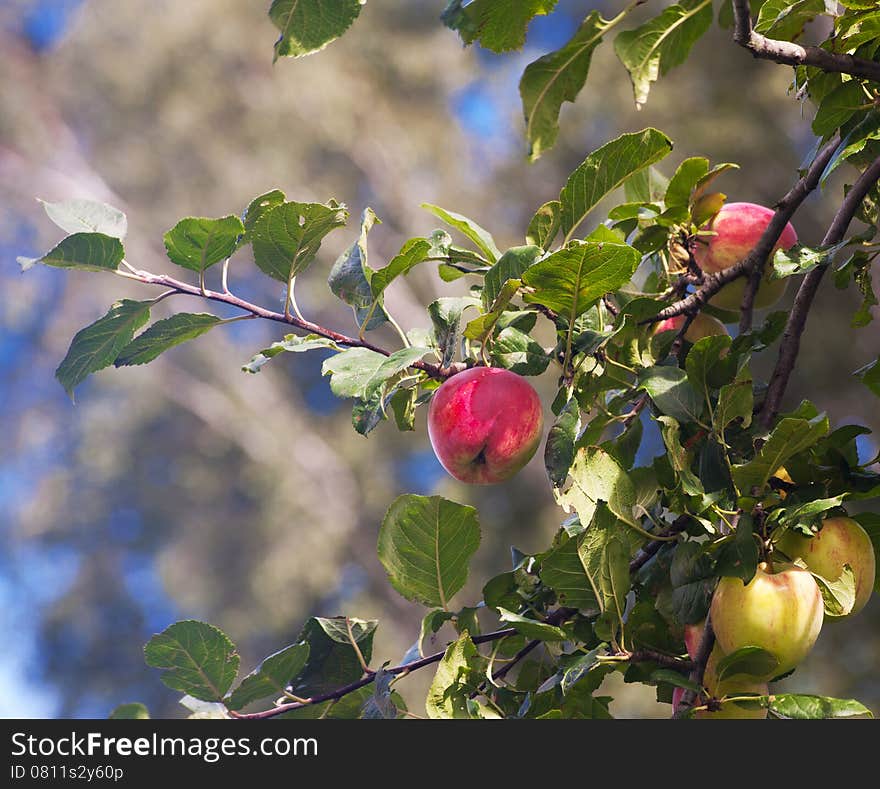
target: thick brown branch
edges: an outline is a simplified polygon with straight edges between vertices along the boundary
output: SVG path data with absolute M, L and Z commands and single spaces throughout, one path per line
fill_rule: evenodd
M 800 341 L 813 300 L 829 263 L 827 262 L 809 272 L 799 288 L 781 341 L 778 359 L 771 378 L 759 420 L 765 428 L 769 428 L 779 409 L 799 352 Z M 880 156 L 861 175 L 847 194 L 822 241 L 822 246 L 826 247 L 839 243 L 843 240 L 850 223 L 868 192 L 880 177 Z
M 733 0 L 734 26 L 734 39 L 736 43 L 750 51 L 755 57 L 793 66 L 812 66 L 827 72 L 842 73 L 874 81 L 880 83 L 880 63 L 846 54 L 833 53 L 819 47 L 802 45 L 768 38 L 753 31 L 750 13 L 749 0 Z
M 338 344 L 348 347 L 363 347 L 388 357 L 392 353 L 363 339 L 348 336 L 295 316 L 269 310 L 244 300 L 230 293 L 207 290 L 202 291 L 199 287 L 178 280 L 166 275 L 157 275 L 135 269 L 132 274 L 124 274 L 128 278 L 146 284 L 164 287 L 176 293 L 188 295 L 226 304 L 244 311 L 256 317 L 289 325 L 304 332 L 318 335 L 332 340 Z M 425 372 L 431 377 L 442 381 L 463 369 L 463 365 L 456 364 L 446 368 L 424 361 L 415 361 L 411 367 Z
M 715 636 L 710 615 L 707 615 L 702 637 L 693 661 L 693 667 L 689 676 L 690 681 L 702 688 L 707 663 L 715 643 Z M 694 705 L 698 694 L 694 690 L 685 689 L 674 717 L 679 718 L 686 717 L 688 712 Z
M 641 323 L 653 323 L 683 314 L 693 314 L 703 307 L 723 286 L 742 276 L 750 274 L 755 267 L 760 266 L 762 271 L 766 260 L 778 241 L 787 224 L 808 195 L 817 187 L 821 176 L 839 143 L 839 136 L 835 135 L 816 156 L 807 172 L 777 204 L 775 213 L 756 245 L 743 260 L 722 271 L 704 276 L 704 282 L 693 293 L 669 306 Z

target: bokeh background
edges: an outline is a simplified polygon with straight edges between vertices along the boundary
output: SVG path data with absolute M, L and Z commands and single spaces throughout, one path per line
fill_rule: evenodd
M 563 110 L 559 146 L 533 165 L 526 163 L 517 81 L 526 63 L 567 40 L 588 8 L 601 7 L 610 18 L 620 4 L 562 0 L 557 13 L 532 23 L 525 52 L 499 56 L 462 45 L 438 20 L 443 0 L 370 1 L 349 33 L 319 55 L 271 64 L 275 31 L 266 15 L 268 2 L 227 0 L 0 0 L 0 627 L 0 717 L 103 717 L 120 702 L 144 701 L 157 717 L 187 714 L 142 660 L 142 643 L 176 619 L 200 618 L 221 626 L 238 644 L 244 672 L 295 637 L 306 616 L 343 614 L 381 619 L 374 652 L 378 661 L 397 661 L 415 638 L 422 610 L 394 594 L 374 553 L 377 530 L 388 503 L 401 492 L 438 493 L 479 507 L 483 536 L 461 604 L 477 602 L 483 580 L 508 568 L 509 545 L 529 552 L 544 549 L 563 514 L 553 504 L 539 457 L 510 483 L 475 490 L 449 479 L 432 457 L 421 413 L 414 434 L 400 434 L 386 422 L 365 440 L 351 429 L 349 403 L 335 400 L 320 373 L 321 353 L 278 358 L 256 377 L 240 372 L 241 363 L 283 333 L 277 326 L 240 322 L 166 354 L 148 367 L 103 371 L 80 387 L 74 407 L 52 376 L 73 334 L 122 296 L 141 297 L 147 289 L 112 277 L 37 268 L 21 275 L 14 257 L 44 253 L 60 236 L 34 198 L 90 197 L 115 204 L 129 214 L 128 259 L 141 269 L 170 270 L 160 239 L 180 217 L 240 213 L 253 196 L 278 186 L 295 200 L 342 200 L 352 208 L 352 226 L 331 236 L 297 294 L 303 311 L 320 323 L 350 332 L 350 314 L 327 290 L 324 277 L 335 257 L 356 235 L 356 217 L 369 204 L 384 222 L 369 236 L 374 265 L 392 255 L 405 238 L 431 231 L 438 222 L 417 206 L 425 200 L 473 216 L 504 245 L 519 244 L 534 208 L 556 196 L 568 173 L 595 147 L 622 132 L 656 125 L 677 143 L 666 172 L 689 154 L 743 165 L 720 183 L 731 198 L 771 204 L 787 190 L 798 164 L 811 150 L 810 113 L 789 90 L 790 70 L 754 60 L 716 26 L 697 46 L 690 61 L 659 82 L 642 112 L 634 111 L 628 77 L 606 42 L 598 51 L 583 95 Z M 857 296 L 826 283 L 812 315 L 788 402 L 807 396 L 828 411 L 835 426 L 856 421 L 878 429 L 877 401 L 850 373 L 878 354 L 878 329 L 849 330 Z M 815 651 L 786 687 L 859 698 L 880 714 L 880 602 L 875 598 L 854 622 L 826 627 Z M 405 328 L 427 325 L 422 303 L 457 291 L 425 266 L 388 292 L 390 308 Z M 841 194 L 844 173 L 805 204 L 795 221 L 803 242 L 818 242 Z M 618 716 L 667 716 L 670 708 L 654 703 L 652 690 L 611 682 Z M 241 255 L 231 274 L 234 289 L 271 306 L 283 296 Z M 429 677 L 415 675 L 399 686 L 418 714 Z M 875 456 L 878 444 L 868 435 L 860 446 L 865 458 Z M 554 382 L 550 372 L 537 383 L 549 394 Z

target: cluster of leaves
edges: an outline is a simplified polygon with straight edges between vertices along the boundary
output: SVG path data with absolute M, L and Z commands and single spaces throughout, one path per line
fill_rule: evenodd
M 593 55 L 606 36 L 623 23 L 646 0 L 635 0 L 609 21 L 596 9 L 588 12 L 569 41 L 560 48 L 542 55 L 525 68 L 519 85 L 530 157 L 535 160 L 556 144 L 560 109 L 565 102 L 574 102 L 586 83 Z M 636 107 L 645 105 L 653 83 L 686 61 L 695 43 L 708 31 L 716 15 L 720 26 L 730 28 L 734 22 L 730 0 L 678 0 L 635 27 L 617 33 L 612 47 L 631 79 Z M 871 0 L 844 0 L 840 3 L 823 0 L 751 0 L 750 8 L 755 17 L 755 31 L 776 41 L 799 42 L 821 27 L 814 22 L 824 17 L 833 19 L 832 29 L 819 45 L 829 51 L 873 60 L 877 52 L 880 12 Z M 875 105 L 876 89 L 869 81 L 851 76 L 824 72 L 811 66 L 796 69 L 795 84 L 800 96 L 810 96 L 818 106 L 812 128 L 819 137 L 828 137 L 839 128 L 846 134 L 861 123 L 840 153 L 840 159 L 875 156 L 879 129 Z M 523 48 L 532 19 L 555 12 L 558 0 L 450 0 L 439 17 L 446 26 L 458 32 L 464 45 L 477 44 L 498 54 Z M 365 0 L 274 0 L 268 14 L 281 34 L 275 46 L 275 56 L 302 56 L 316 52 L 346 32 L 359 14 Z
M 326 236 L 347 221 L 343 205 L 290 202 L 278 189 L 260 196 L 239 216 L 183 219 L 164 236 L 168 258 L 198 279 L 193 284 L 137 270 L 124 262 L 125 216 L 104 204 L 75 201 L 45 205 L 49 217 L 70 234 L 42 258 L 20 262 L 106 272 L 167 289 L 152 301 L 118 301 L 103 318 L 77 333 L 57 376 L 68 392 L 96 369 L 148 362 L 166 350 L 231 319 L 179 312 L 134 335 L 148 322 L 152 305 L 171 294 L 208 298 L 300 329 L 256 355 L 243 369 L 253 374 L 285 351 L 331 350 L 323 365 L 335 395 L 354 399 L 353 425 L 367 434 L 392 412 L 399 429 L 412 430 L 415 413 L 455 365 L 492 364 L 529 376 L 555 368 L 559 383 L 544 460 L 555 497 L 568 516 L 547 551 L 527 556 L 515 550 L 512 570 L 487 581 L 476 605 L 455 608 L 450 602 L 463 587 L 480 534 L 475 510 L 444 498 L 404 495 L 390 507 L 378 536 L 378 555 L 394 588 L 407 599 L 428 607 L 419 637 L 397 667 L 369 669 L 376 623 L 345 617 L 309 620 L 296 642 L 268 658 L 233 689 L 240 661 L 229 638 L 206 623 L 179 622 L 149 641 L 145 657 L 198 715 L 241 715 L 244 707 L 273 698 L 270 714 L 387 717 L 408 714 L 392 688 L 395 678 L 416 666 L 439 663 L 425 706 L 432 717 L 609 717 L 609 698 L 596 694 L 608 672 L 622 671 L 626 680 L 656 686 L 658 699 L 669 702 L 674 687 L 694 687 L 685 670 L 683 627 L 704 619 L 718 577 L 748 579 L 785 529 L 807 530 L 846 503 L 880 496 L 880 475 L 859 460 L 855 440 L 868 429 L 853 424 L 831 431 L 827 417 L 806 401 L 765 430 L 753 418 L 764 392 L 751 370 L 752 357 L 778 341 L 786 316 L 774 312 L 754 331 L 685 343 L 682 331 L 655 332 L 650 318 L 686 291 L 692 241 L 725 198 L 708 190 L 715 177 L 734 166 L 686 158 L 667 180 L 654 166 L 673 148 L 670 140 L 655 128 L 621 136 L 591 153 L 569 178 L 558 198 L 537 209 L 521 245 L 501 251 L 489 232 L 472 220 L 436 206 L 425 206 L 465 240 L 458 246 L 445 230 L 409 240 L 389 263 L 376 269 L 368 262 L 368 235 L 379 219 L 366 208 L 357 239 L 339 255 L 328 276 L 329 287 L 352 311 L 358 336 L 349 338 L 310 323 L 296 311 L 293 283 L 310 268 Z M 468 281 L 468 295 L 441 298 L 426 307 L 429 327 L 399 333 L 403 347 L 390 353 L 364 340 L 366 334 L 393 321 L 382 296 L 392 282 L 426 260 L 436 262 L 442 279 Z M 225 269 L 234 254 L 249 244 L 257 269 L 278 282 L 285 295 L 283 315 L 241 301 L 226 288 Z M 780 694 L 755 700 L 780 717 L 864 714 L 859 703 Z M 820 578 L 828 616 L 842 616 L 853 606 L 852 574 L 836 584 Z M 622 184 L 626 201 L 610 209 L 606 222 L 577 238 L 587 213 Z M 423 654 L 423 641 L 446 625 L 456 628 L 458 638 L 437 656 Z M 738 673 L 768 658 L 752 649 L 728 657 L 723 670 Z M 551 323 L 557 342 L 547 349 L 532 337 L 539 320 Z M 218 263 L 224 268 L 223 289 L 206 290 L 206 272 Z M 647 459 L 646 428 L 660 434 L 663 454 Z M 880 547 L 880 523 L 871 515 L 859 517 Z M 859 371 L 867 385 L 876 387 L 876 366 Z M 776 259 L 777 276 L 803 271 Z M 487 619 L 502 629 L 483 633 Z M 527 658 L 540 644 L 542 660 Z

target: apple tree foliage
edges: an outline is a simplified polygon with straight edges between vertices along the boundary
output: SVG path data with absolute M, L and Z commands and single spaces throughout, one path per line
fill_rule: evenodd
M 842 166 L 852 175 L 843 194 L 824 196 L 840 208 L 823 244 L 744 261 L 735 275 L 748 277 L 765 266 L 799 290 L 794 310 L 754 316 L 746 299 L 742 315 L 718 312 L 706 303 L 724 282 L 699 271 L 688 246 L 725 201 L 714 180 L 735 165 L 689 155 L 675 170 L 665 165 L 674 143 L 654 127 L 620 135 L 585 156 L 554 200 L 537 207 L 517 246 L 501 250 L 488 229 L 450 209 L 425 204 L 440 225 L 430 236 L 410 238 L 390 261 L 369 258 L 369 240 L 381 219 L 367 206 L 351 231 L 349 207 L 334 200 L 305 204 L 275 188 L 221 217 L 184 217 L 164 235 L 167 256 L 180 275 L 147 273 L 125 259 L 126 216 L 109 205 L 82 200 L 43 204 L 50 219 L 68 234 L 43 256 L 19 263 L 98 272 L 154 287 L 156 295 L 119 298 L 102 317 L 76 334 L 55 375 L 70 395 L 86 377 L 105 368 L 146 364 L 175 346 L 246 318 L 280 323 L 279 339 L 242 364 L 248 375 L 316 349 L 332 352 L 322 366 L 333 394 L 352 401 L 352 427 L 364 436 L 377 428 L 409 431 L 441 382 L 467 366 L 489 363 L 525 376 L 551 376 L 559 384 L 543 449 L 549 486 L 559 505 L 561 526 L 551 544 L 532 556 L 514 550 L 511 570 L 484 581 L 481 600 L 462 600 L 469 562 L 481 539 L 477 511 L 439 496 L 403 495 L 391 504 L 378 532 L 378 556 L 394 589 L 426 613 L 410 650 L 394 665 L 382 654 L 375 621 L 348 616 L 309 619 L 296 639 L 245 673 L 231 638 L 210 624 L 183 620 L 150 639 L 145 660 L 198 716 L 395 718 L 408 713 L 393 686 L 402 675 L 428 666 L 435 672 L 425 704 L 429 717 L 608 718 L 610 698 L 600 689 L 609 672 L 655 687 L 658 700 L 669 702 L 676 686 L 698 695 L 706 660 L 686 656 L 683 627 L 704 620 L 719 577 L 750 579 L 781 532 L 809 529 L 822 518 L 880 496 L 877 459 L 860 459 L 855 442 L 868 429 L 854 424 L 831 430 L 829 417 L 808 401 L 778 413 L 813 291 L 826 270 L 837 288 L 856 287 L 863 305 L 850 319 L 854 331 L 869 325 L 876 300 L 871 280 L 880 207 L 879 11 L 875 2 L 684 0 L 656 5 L 648 21 L 627 28 L 636 1 L 610 20 L 591 9 L 569 42 L 529 64 L 519 82 L 530 158 L 553 148 L 561 105 L 587 89 L 591 56 L 607 39 L 631 79 L 636 104 L 645 105 L 653 83 L 684 64 L 696 40 L 714 23 L 732 28 L 731 59 L 751 53 L 793 68 L 792 87 L 813 116 L 816 149 L 777 208 L 782 221 L 795 216 L 800 202 Z M 554 12 L 555 0 L 451 0 L 440 18 L 463 40 L 499 52 L 522 47 L 532 17 Z M 319 51 L 357 22 L 364 0 L 274 0 L 268 14 L 280 33 L 274 57 L 297 57 Z M 404 333 L 386 307 L 385 292 L 415 267 L 431 267 L 444 282 L 464 281 L 467 295 L 446 295 L 427 305 L 424 324 Z M 841 717 L 870 714 L 859 702 L 791 693 L 738 699 L 780 718 Z M 313 324 L 297 308 L 294 285 L 302 277 L 322 277 L 351 314 L 348 334 Z M 276 281 L 283 310 L 252 304 L 230 290 L 229 270 L 241 277 L 266 275 Z M 846 614 L 853 601 L 852 572 L 835 581 L 820 578 L 828 619 Z M 684 341 L 686 325 L 701 310 L 741 327 L 737 334 Z M 775 658 L 748 646 L 723 660 L 723 674 L 762 673 Z M 236 318 L 183 310 L 153 321 L 152 310 L 164 300 L 236 308 Z M 646 421 L 658 426 L 666 453 L 636 465 Z M 867 359 L 852 381 L 880 397 L 880 359 Z M 440 653 L 425 655 L 422 643 L 448 623 L 459 635 Z M 771 386 L 755 374 L 753 361 L 762 354 L 777 361 Z M 380 347 L 370 337 L 383 325 L 397 330 L 397 348 Z M 655 322 L 678 313 L 687 317 L 683 330 L 655 333 Z M 857 517 L 880 549 L 880 516 L 868 513 Z M 536 339 L 535 329 L 550 322 L 557 340 L 548 348 Z M 314 265 L 322 245 L 339 256 L 328 271 Z M 115 715 L 143 717 L 141 705 L 123 705 Z M 618 198 L 603 218 L 593 211 L 609 195 Z M 257 270 L 237 271 L 247 246 Z M 763 238 L 771 250 L 783 222 Z M 816 46 L 791 46 L 823 34 Z

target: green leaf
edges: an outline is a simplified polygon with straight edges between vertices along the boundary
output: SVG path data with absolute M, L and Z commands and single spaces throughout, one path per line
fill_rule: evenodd
M 293 678 L 298 676 L 305 667 L 308 661 L 310 649 L 308 643 L 299 643 L 287 647 L 266 658 L 259 667 L 245 677 L 227 700 L 225 705 L 232 710 L 239 710 L 253 702 L 270 696 L 281 697 Z
M 280 36 L 274 47 L 274 61 L 283 56 L 300 57 L 319 51 L 346 32 L 358 16 L 366 0 L 273 0 L 269 10 L 269 16 L 272 22 L 280 32 Z
M 615 52 L 630 74 L 633 85 L 636 107 L 641 108 L 647 100 L 651 83 L 686 60 L 694 44 L 707 30 L 711 24 L 713 17 L 711 0 L 682 0 L 677 4 L 667 7 L 661 14 L 636 28 L 619 34 L 614 43 Z
M 478 40 L 484 48 L 499 53 L 522 48 L 525 43 L 526 31 L 529 24 L 535 16 L 548 14 L 552 11 L 558 0 L 472 0 L 466 3 L 461 0 L 451 0 L 440 17 L 449 29 L 458 31 L 465 45 L 469 45 Z
M 675 418 L 668 416 L 660 416 L 655 419 L 660 425 L 663 442 L 667 450 L 667 459 L 679 483 L 686 494 L 694 496 L 702 496 L 704 492 L 703 483 L 691 470 L 693 462 L 691 455 L 681 444 L 680 435 L 680 425 Z
M 245 231 L 243 223 L 237 216 L 230 215 L 219 219 L 187 217 L 181 220 L 164 235 L 164 243 L 168 257 L 175 264 L 201 274 L 209 267 L 230 257 L 237 248 L 239 238 Z
M 331 375 L 330 387 L 332 392 L 338 397 L 345 398 L 365 398 L 366 387 L 389 357 L 366 348 L 356 347 L 345 350 L 326 359 L 322 366 L 322 376 Z
M 850 80 L 839 85 L 822 99 L 812 124 L 813 133 L 823 139 L 845 124 L 858 112 L 863 111 L 868 103 L 859 80 Z
M 243 222 L 248 239 L 260 218 L 268 211 L 283 204 L 286 199 L 285 193 L 279 189 L 274 189 L 259 196 L 253 199 L 246 210 Z
M 285 336 L 284 340 L 276 342 L 261 351 L 242 367 L 242 371 L 257 374 L 266 363 L 279 354 L 286 352 L 303 352 L 316 349 L 332 349 L 340 352 L 344 350 L 332 340 L 312 334 L 304 336 L 290 334 Z
M 30 258 L 20 257 L 16 259 L 24 272 L 38 263 L 55 267 L 95 271 L 115 271 L 124 257 L 123 245 L 117 238 L 99 233 L 76 233 L 65 238 L 49 252 L 39 258 Z
M 558 233 L 561 226 L 561 204 L 557 199 L 543 204 L 536 212 L 530 221 L 526 235 L 526 243 L 538 246 L 545 250 L 549 250 Z
M 667 209 L 674 208 L 687 209 L 690 202 L 692 192 L 701 179 L 709 173 L 709 160 L 703 157 L 690 157 L 681 163 L 670 180 L 665 193 L 664 203 Z
M 791 0 L 766 0 L 761 7 L 754 28 L 756 32 L 771 38 L 792 41 L 801 34 L 806 23 L 825 12 L 826 8 L 825 0 L 799 0 L 795 2 Z
M 223 320 L 211 314 L 197 314 L 179 313 L 169 318 L 158 321 L 123 348 L 114 362 L 115 367 L 146 364 L 167 350 L 186 341 L 197 338 L 208 331 Z
M 844 566 L 838 579 L 828 579 L 816 573 L 812 573 L 818 585 L 823 597 L 825 616 L 832 618 L 844 617 L 851 613 L 855 604 L 856 590 L 856 581 L 854 573 L 849 565 Z
M 145 705 L 141 703 L 127 703 L 119 705 L 112 711 L 108 717 L 110 720 L 117 719 L 127 720 L 142 719 L 150 719 L 149 711 Z
M 779 665 L 778 659 L 771 653 L 759 647 L 753 646 L 745 646 L 721 658 L 716 667 L 716 671 L 719 683 L 724 680 L 739 675 L 745 675 L 759 677 L 772 676 Z
M 625 134 L 607 143 L 591 153 L 569 178 L 560 195 L 562 229 L 567 241 L 593 207 L 607 194 L 622 184 L 627 178 L 662 159 L 672 150 L 672 141 L 659 130 L 648 128 L 638 132 Z
M 541 345 L 528 334 L 513 327 L 507 327 L 498 333 L 491 346 L 491 356 L 497 365 L 523 376 L 530 376 L 539 375 L 546 370 L 551 360 L 550 356 Z
M 770 696 L 768 708 L 771 714 L 781 718 L 794 719 L 812 719 L 845 718 L 860 716 L 874 718 L 872 712 L 866 707 L 856 700 L 846 700 L 812 695 L 794 694 L 775 694 Z
M 754 524 L 752 518 L 744 512 L 740 518 L 734 540 L 724 545 L 720 551 L 716 567 L 716 573 L 722 577 L 726 576 L 740 578 L 744 584 L 748 584 L 755 575 L 759 558 L 758 544 L 753 533 Z
M 856 370 L 853 374 L 861 380 L 876 396 L 880 397 L 880 356 L 878 359 Z
M 155 300 L 141 302 L 124 299 L 113 304 L 107 314 L 89 326 L 76 333 L 64 359 L 55 372 L 55 376 L 71 397 L 74 389 L 90 374 L 103 369 L 113 363 L 125 347 L 131 342 L 135 332 L 148 321 Z
M 629 562 L 630 558 L 629 546 L 619 529 L 626 528 L 611 514 L 608 508 L 603 507 L 590 527 L 579 537 L 578 554 L 586 575 L 603 613 L 607 613 L 622 626 L 627 594 L 630 588 Z
M 704 619 L 709 609 L 716 582 L 713 572 L 713 563 L 700 544 L 693 542 L 684 542 L 676 546 L 670 568 L 670 578 L 673 588 L 670 602 L 673 615 L 682 624 L 694 624 Z
M 356 319 L 361 332 L 374 329 L 386 322 L 388 318 L 381 304 L 381 296 L 374 297 L 371 281 L 373 272 L 368 263 L 367 235 L 373 226 L 381 222 L 371 208 L 367 207 L 362 214 L 361 231 L 358 240 L 339 256 L 332 268 L 328 277 L 328 284 L 332 292 L 340 299 L 354 308 Z
M 525 295 L 526 301 L 542 304 L 565 316 L 571 321 L 588 310 L 602 296 L 619 288 L 630 280 L 641 259 L 640 254 L 633 248 L 625 244 L 593 242 L 578 242 L 545 258 L 527 269 L 523 275 L 523 283 L 534 290 Z
M 740 419 L 743 427 L 747 427 L 751 424 L 754 398 L 753 389 L 753 382 L 748 367 L 744 367 L 733 382 L 721 387 L 716 408 L 713 414 L 713 426 L 718 430 L 722 431 L 736 419 Z
M 776 280 L 806 273 L 820 265 L 824 265 L 829 262 L 831 258 L 846 242 L 827 248 L 811 248 L 798 244 L 787 250 L 778 249 L 771 260 L 771 277 Z
M 127 218 L 123 212 L 105 203 L 86 199 L 75 198 L 54 203 L 39 200 L 50 219 L 65 232 L 72 234 L 84 233 L 88 234 L 97 233 L 123 240 L 127 232 Z
M 731 340 L 728 335 L 716 335 L 701 338 L 694 344 L 687 356 L 685 365 L 688 379 L 695 391 L 702 393 L 708 397 L 709 390 L 717 388 L 732 381 L 736 372 L 736 359 L 730 356 Z
M 575 685 L 589 673 L 592 669 L 598 665 L 598 659 L 599 655 L 604 654 L 608 647 L 608 643 L 602 643 L 580 657 L 573 663 L 565 669 L 560 685 L 560 688 L 564 696 L 567 696 Z
M 496 245 L 490 233 L 472 220 L 460 214 L 446 210 L 438 206 L 428 203 L 422 203 L 421 207 L 427 210 L 470 239 L 484 254 L 490 263 L 494 264 L 501 254 Z
M 521 280 L 515 279 L 507 279 L 497 296 L 490 306 L 488 312 L 480 315 L 468 323 L 463 332 L 463 337 L 483 343 L 492 334 L 498 321 L 507 307 L 522 285 Z
M 449 599 L 461 589 L 467 579 L 469 559 L 479 546 L 480 532 L 476 509 L 438 496 L 429 497 L 406 494 L 397 498 L 387 512 L 380 529 L 378 544 L 378 556 L 388 574 L 392 586 L 407 599 L 427 605 L 447 608 Z
M 513 627 L 520 633 L 530 639 L 544 641 L 565 641 L 570 637 L 562 628 L 522 616 L 499 606 L 500 621 Z
M 265 274 L 284 283 L 306 269 L 314 259 L 325 236 L 333 230 L 344 225 L 349 217 L 346 207 L 331 200 L 328 204 L 286 202 L 265 211 L 255 223 L 251 235 L 255 263 Z
M 545 446 L 544 459 L 546 469 L 551 482 L 556 487 L 561 487 L 564 483 L 568 476 L 569 470 L 575 458 L 575 440 L 580 427 L 580 410 L 576 398 L 571 398 L 562 409 L 548 433 Z
M 586 526 L 591 522 L 600 502 L 605 502 L 612 513 L 626 523 L 635 524 L 637 520 L 632 513 L 635 502 L 635 488 L 627 473 L 613 457 L 601 448 L 592 446 L 579 448 L 569 470 L 570 484 L 565 490 L 555 492 L 557 502 L 569 513 L 573 508 L 578 514 L 582 523 Z
M 558 134 L 558 119 L 563 102 L 574 102 L 578 94 L 585 84 L 594 50 L 602 40 L 607 24 L 598 11 L 591 11 L 570 40 L 561 48 L 542 56 L 528 65 L 522 75 L 519 86 L 526 126 L 526 137 L 530 145 L 529 156 L 532 162 L 555 145 Z
M 428 718 L 475 718 L 468 703 L 470 696 L 481 684 L 485 676 L 486 659 L 480 654 L 469 636 L 465 631 L 458 640 L 449 645 L 438 667 L 428 692 L 426 703 Z
M 544 584 L 556 592 L 558 604 L 579 609 L 585 616 L 597 616 L 601 611 L 599 599 L 588 578 L 578 553 L 578 539 L 564 536 L 561 542 L 542 558 L 540 576 Z
M 454 359 L 460 345 L 462 312 L 469 307 L 480 307 L 479 299 L 468 297 L 443 297 L 431 303 L 427 309 L 432 321 L 437 345 L 441 353 L 441 367 L 448 367 Z
M 372 646 L 374 634 L 378 623 L 374 620 L 366 620 L 344 617 L 312 617 L 306 623 L 296 640 L 296 644 L 307 644 L 309 648 L 308 659 L 305 666 L 296 677 L 291 677 L 292 692 L 299 697 L 308 697 L 329 692 L 359 679 L 364 673 L 352 641 L 356 644 L 368 665 L 372 657 Z
M 663 200 L 670 181 L 652 165 L 635 173 L 624 182 L 624 194 L 627 202 L 648 203 L 656 203 Z
M 424 238 L 414 238 L 405 242 L 399 253 L 385 267 L 373 272 L 370 281 L 373 299 L 379 299 L 393 280 L 402 275 L 406 275 L 413 267 L 430 256 L 431 248 L 431 242 Z
M 492 267 L 484 274 L 484 285 L 482 293 L 482 299 L 483 309 L 488 311 L 498 297 L 506 283 L 511 280 L 521 280 L 524 273 L 529 267 L 533 265 L 542 252 L 540 247 L 532 245 L 515 247 L 506 251 Z
M 746 463 L 732 466 L 733 479 L 740 492 L 747 495 L 755 488 L 762 490 L 771 476 L 791 457 L 815 444 L 829 429 L 829 421 L 823 413 L 811 419 L 795 418 L 784 418 L 780 420 L 754 458 Z
M 653 366 L 643 370 L 640 376 L 638 388 L 646 391 L 660 412 L 672 417 L 681 423 L 692 422 L 699 422 L 704 409 L 704 400 L 702 395 L 696 391 L 690 383 L 686 372 L 677 367 L 665 366 Z
M 146 664 L 163 671 L 162 680 L 167 686 L 204 701 L 221 702 L 235 679 L 239 665 L 239 657 L 231 640 L 219 629 L 203 622 L 188 620 L 173 624 L 161 633 L 153 636 L 144 648 Z

